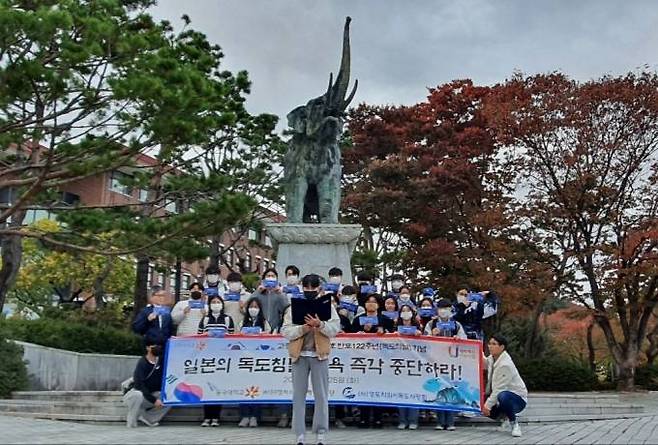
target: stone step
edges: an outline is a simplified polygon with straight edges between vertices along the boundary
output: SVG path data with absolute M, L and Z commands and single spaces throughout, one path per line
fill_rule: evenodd
M 110 401 L 116 401 L 120 402 L 122 398 L 122 391 L 17 391 L 12 393 L 12 399 L 31 400 L 51 400 L 74 401 L 89 401 L 93 402 Z

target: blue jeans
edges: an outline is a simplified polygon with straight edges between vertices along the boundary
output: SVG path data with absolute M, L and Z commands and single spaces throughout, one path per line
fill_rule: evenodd
M 454 421 L 455 413 L 451 411 L 447 411 L 439 410 L 437 413 L 437 426 L 442 426 L 445 428 L 454 426 Z
M 418 425 L 419 409 L 413 408 L 398 408 L 399 418 L 399 423 L 401 424 L 408 425 L 413 424 Z
M 256 417 L 257 420 L 260 421 L 261 411 L 261 406 L 256 404 L 240 404 L 239 407 L 240 417 L 245 418 Z
M 497 419 L 502 415 L 506 417 L 511 422 L 516 422 L 516 415 L 525 409 L 526 403 L 521 397 L 514 393 L 509 391 L 503 391 L 497 395 L 497 399 L 498 403 L 490 410 L 490 418 Z

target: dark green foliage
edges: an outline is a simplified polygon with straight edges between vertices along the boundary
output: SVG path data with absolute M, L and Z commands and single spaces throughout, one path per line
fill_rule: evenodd
M 594 389 L 597 383 L 596 375 L 585 365 L 576 361 L 557 356 L 548 358 L 528 360 L 517 360 L 516 363 L 518 370 L 530 391 L 590 391 Z
M 652 364 L 644 364 L 646 365 L 637 368 L 635 374 L 635 383 L 640 386 L 648 390 L 654 391 L 658 390 L 658 365 Z
M 84 353 L 95 353 L 129 355 L 142 355 L 141 338 L 126 329 L 119 329 L 107 326 L 98 326 L 94 327 L 81 322 L 74 322 L 62 319 L 48 319 L 42 318 L 37 320 L 8 319 L 0 321 L 0 337 L 3 335 L 8 338 L 60 349 Z
M 18 391 L 27 389 L 28 385 L 28 380 L 26 366 L 23 360 L 23 351 L 20 346 L 7 340 L 0 330 L 0 399 L 4 398 L 8 398 L 13 391 Z

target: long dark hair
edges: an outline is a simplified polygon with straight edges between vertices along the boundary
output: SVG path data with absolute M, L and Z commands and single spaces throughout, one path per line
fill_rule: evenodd
M 411 326 L 420 327 L 420 325 L 416 317 L 417 317 L 417 313 L 413 306 L 412 306 L 408 304 L 404 304 L 400 306 L 398 320 L 397 318 L 396 326 L 404 326 L 404 321 L 401 316 L 402 310 L 405 306 L 409 308 L 412 314 L 412 316 L 410 320 L 409 321 Z
M 260 327 L 265 332 L 265 322 L 266 320 L 263 311 L 262 303 L 258 297 L 253 297 L 246 301 L 245 308 L 245 312 L 243 322 L 243 326 L 256 326 Z M 254 301 L 256 302 L 259 309 L 259 313 L 254 320 L 249 313 L 249 309 Z
M 220 315 L 222 318 L 225 314 L 225 303 L 222 297 L 218 295 L 217 296 L 213 296 L 208 302 L 208 314 L 213 316 L 217 319 Z M 219 314 L 216 314 L 212 311 L 211 306 L 211 302 L 215 300 L 219 300 L 222 304 L 222 309 Z

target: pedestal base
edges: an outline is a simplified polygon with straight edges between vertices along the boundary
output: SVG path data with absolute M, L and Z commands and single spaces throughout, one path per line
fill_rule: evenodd
M 329 269 L 333 267 L 339 267 L 343 272 L 343 280 L 345 284 L 352 284 L 351 263 L 351 256 L 362 229 L 360 225 L 334 224 L 267 224 L 267 231 L 273 242 L 273 247 L 277 251 L 276 266 L 281 282 L 285 280 L 285 268 L 289 265 L 295 265 L 300 269 L 301 277 L 307 274 L 314 273 L 327 278 Z

